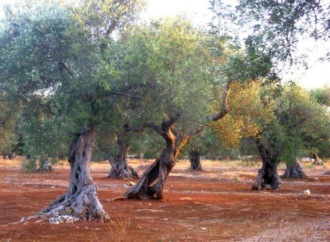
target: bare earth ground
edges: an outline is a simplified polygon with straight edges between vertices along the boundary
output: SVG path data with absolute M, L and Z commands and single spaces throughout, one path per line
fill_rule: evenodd
M 63 163 L 55 167 L 55 171 L 48 173 L 23 173 L 20 169 L 19 159 L 14 161 L 0 160 L 0 241 L 330 241 L 330 166 L 329 161 L 323 166 L 315 167 L 309 164 L 303 164 L 304 168 L 309 178 L 304 180 L 283 180 L 283 189 L 279 191 L 269 191 L 253 192 L 249 190 L 255 178 L 259 167 L 259 163 L 248 164 L 243 162 L 207 161 L 202 161 L 203 172 L 188 172 L 189 163 L 185 161 L 178 162 L 169 177 L 164 188 L 165 201 L 140 201 L 136 200 L 105 202 L 108 199 L 120 196 L 127 190 L 126 186 L 130 181 L 107 180 L 109 167 L 108 163 L 92 164 L 91 169 L 93 178 L 99 189 L 99 197 L 105 209 L 111 217 L 111 223 L 103 224 L 95 222 L 79 222 L 55 225 L 47 222 L 33 221 L 14 225 L 9 223 L 17 221 L 23 217 L 33 215 L 48 204 L 58 196 L 66 192 L 69 180 L 69 168 L 67 164 Z M 141 175 L 151 161 L 131 160 L 130 163 Z M 311 195 L 302 194 L 305 189 L 310 189 Z M 284 166 L 280 166 L 279 173 L 282 175 Z

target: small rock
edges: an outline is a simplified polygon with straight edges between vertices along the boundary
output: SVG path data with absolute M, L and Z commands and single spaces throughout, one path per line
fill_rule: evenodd
M 129 186 L 133 186 L 137 183 L 134 182 L 129 182 Z
M 182 201 L 191 201 L 193 199 L 189 197 L 183 197 L 179 199 Z
M 305 190 L 303 192 L 304 195 L 310 195 L 311 193 L 309 189 Z

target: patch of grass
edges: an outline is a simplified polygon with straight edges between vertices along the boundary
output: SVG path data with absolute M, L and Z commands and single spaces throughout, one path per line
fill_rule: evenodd
M 22 160 L 22 157 L 16 157 L 18 158 L 10 159 L 6 159 L 0 158 L 0 168 L 15 168 L 20 167 L 20 164 Z
M 109 224 L 108 225 L 109 241 L 114 241 L 118 242 L 127 241 L 127 234 L 129 229 L 131 225 L 131 216 L 129 212 L 128 215 L 124 217 L 119 217 L 111 220 Z

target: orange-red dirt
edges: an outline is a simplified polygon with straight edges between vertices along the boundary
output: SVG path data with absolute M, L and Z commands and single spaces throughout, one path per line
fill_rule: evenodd
M 20 170 L 18 161 L 0 161 L 0 241 L 330 241 L 330 175 L 328 162 L 322 167 L 314 167 L 309 164 L 304 164 L 305 171 L 310 178 L 303 180 L 283 180 L 283 189 L 279 191 L 269 191 L 251 192 L 250 188 L 257 174 L 258 163 L 250 165 L 240 162 L 201 161 L 204 171 L 200 172 L 188 172 L 189 165 L 187 161 L 179 162 L 170 175 L 165 185 L 164 191 L 165 201 L 150 200 L 144 201 L 135 200 L 106 202 L 105 200 L 120 196 L 127 190 L 126 186 L 130 181 L 111 180 L 107 178 L 110 167 L 106 162 L 99 164 L 92 164 L 91 170 L 94 181 L 98 188 L 100 200 L 111 218 L 111 222 L 106 224 L 94 222 L 76 222 L 72 224 L 61 224 L 57 225 L 37 220 L 16 224 L 9 224 L 19 220 L 23 217 L 34 215 L 58 196 L 66 192 L 69 180 L 69 167 L 65 164 L 56 166 L 54 171 L 50 173 L 25 173 Z M 151 161 L 132 160 L 131 163 L 140 175 Z M 309 189 L 311 195 L 304 195 L 303 191 Z M 278 173 L 283 174 L 283 166 Z

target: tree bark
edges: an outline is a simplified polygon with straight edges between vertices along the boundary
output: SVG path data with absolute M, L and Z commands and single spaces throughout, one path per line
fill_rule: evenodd
M 189 155 L 190 157 L 190 166 L 189 170 L 194 171 L 198 171 L 202 170 L 200 159 L 200 154 L 198 150 L 193 148 L 190 151 Z
M 108 214 L 103 209 L 97 195 L 97 189 L 93 182 L 90 172 L 90 165 L 92 152 L 94 144 L 94 140 L 95 132 L 93 128 L 80 132 L 77 136 L 75 141 L 71 143 L 69 150 L 68 160 L 70 164 L 71 171 L 70 172 L 70 184 L 67 193 L 62 195 L 52 202 L 49 207 L 45 208 L 38 213 L 38 216 L 44 219 L 48 219 L 50 221 L 61 217 L 62 216 L 71 216 L 80 220 L 96 220 L 100 222 L 108 222 L 109 218 Z
M 117 144 L 119 148 L 119 153 L 115 158 L 111 157 L 109 158 L 109 162 L 111 166 L 111 169 L 108 178 L 121 179 L 139 179 L 139 177 L 137 173 L 132 167 L 128 165 L 127 158 L 127 153 L 128 145 L 123 142 L 123 141 L 119 140 L 118 139 Z
M 313 155 L 314 162 L 312 163 L 315 165 L 323 165 L 323 162 L 321 158 L 320 160 L 320 158 L 316 152 L 314 152 Z
M 271 190 L 276 190 L 281 189 L 281 180 L 277 172 L 277 167 L 279 162 L 277 152 L 271 149 L 274 147 L 269 148 L 267 147 L 258 140 L 257 139 L 257 144 L 258 150 L 262 158 L 262 168 L 258 171 L 258 175 L 256 181 L 252 186 L 251 189 L 254 190 L 266 189 Z
M 170 119 L 162 122 L 161 126 L 157 126 L 151 123 L 145 126 L 153 129 L 160 135 L 165 139 L 166 145 L 161 153 L 159 158 L 154 162 L 151 165 L 145 172 L 140 179 L 137 184 L 130 189 L 124 194 L 124 198 L 129 199 L 163 199 L 163 188 L 166 180 L 170 172 L 175 164 L 175 145 L 176 137 L 173 133 L 175 118 Z
M 286 169 L 282 177 L 285 178 L 307 178 L 307 176 L 304 172 L 300 164 L 297 159 L 293 164 L 288 164 L 286 165 Z

